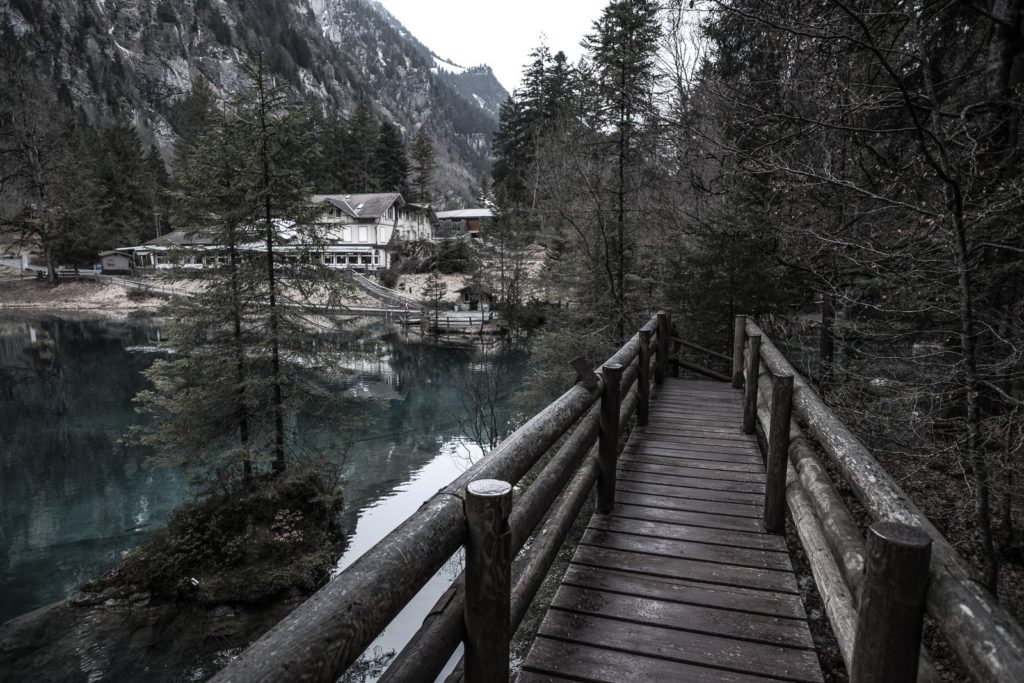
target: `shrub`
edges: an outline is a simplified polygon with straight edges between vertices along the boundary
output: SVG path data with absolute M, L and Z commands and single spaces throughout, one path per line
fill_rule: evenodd
M 399 278 L 399 274 L 394 270 L 389 268 L 378 272 L 378 280 L 382 286 L 392 289 L 397 285 Z
M 147 591 L 160 598 L 204 604 L 240 603 L 259 604 L 291 590 L 310 594 L 325 581 L 345 543 L 338 519 L 343 500 L 337 486 L 339 472 L 335 466 L 318 461 L 314 464 L 295 464 L 281 475 L 260 475 L 247 482 L 236 480 L 215 482 L 208 494 L 175 510 L 166 528 L 155 535 L 150 541 L 129 553 L 119 566 L 100 579 L 86 584 L 83 589 L 93 591 L 119 586 Z

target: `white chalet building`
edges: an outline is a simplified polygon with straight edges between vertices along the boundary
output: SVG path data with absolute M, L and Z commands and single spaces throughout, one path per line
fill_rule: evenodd
M 428 207 L 406 203 L 399 193 L 379 193 L 375 194 L 342 194 L 314 195 L 310 201 L 324 207 L 319 222 L 324 231 L 323 260 L 328 266 L 363 271 L 377 271 L 390 267 L 392 258 L 391 247 L 398 241 L 431 240 L 436 219 L 434 212 Z M 184 268 L 190 269 L 218 267 L 228 262 L 223 248 L 208 237 L 178 230 L 138 246 L 117 248 L 117 252 L 130 256 L 135 267 L 161 269 Z M 294 235 L 283 240 L 280 247 L 286 253 L 293 244 Z M 264 249 L 261 243 L 240 246 L 241 251 Z
M 325 264 L 336 267 L 372 271 L 390 268 L 392 255 L 388 246 L 398 241 L 431 240 L 434 220 L 432 209 L 405 202 L 400 193 L 379 193 L 375 194 L 342 194 L 314 195 L 311 201 L 324 205 L 325 209 L 321 222 L 327 226 L 326 245 L 324 252 Z

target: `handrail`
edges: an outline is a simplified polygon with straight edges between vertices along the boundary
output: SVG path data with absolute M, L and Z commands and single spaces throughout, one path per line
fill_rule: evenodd
M 731 362 L 731 357 L 708 348 L 678 337 L 673 336 L 673 341 L 681 345 L 704 353 L 727 362 Z
M 563 505 L 554 499 L 574 475 L 580 478 L 582 471 L 590 469 L 598 433 L 598 409 L 594 406 L 532 483 L 518 502 L 510 520 L 513 553 L 518 552 L 548 510 L 561 510 Z M 430 612 L 423 625 L 395 658 L 380 679 L 381 683 L 399 682 L 410 683 L 434 681 L 456 648 L 463 635 L 462 609 L 465 604 L 461 574 Z M 544 529 L 535 535 L 546 540 L 547 550 L 536 542 L 517 563 L 513 573 L 517 577 L 512 599 L 511 625 L 513 630 L 519 625 L 565 534 L 553 539 L 552 534 L 562 532 L 549 530 L 550 518 Z M 623 402 L 620 412 L 620 426 L 626 426 L 639 402 L 639 392 L 633 388 Z M 622 390 L 628 389 L 638 378 L 638 367 L 635 360 L 623 375 Z M 571 484 L 560 499 L 567 505 L 575 505 L 574 495 L 586 495 L 578 491 L 571 496 L 567 492 L 575 485 Z M 529 568 L 529 562 L 544 567 L 543 571 Z M 591 479 L 586 485 L 587 493 L 593 483 Z M 574 486 L 584 486 L 584 482 L 580 481 Z
M 335 681 L 351 665 L 374 639 L 467 539 L 463 503 L 467 484 L 478 479 L 496 479 L 515 484 L 577 423 L 581 423 L 568 442 L 585 453 L 592 443 L 590 422 L 584 418 L 602 395 L 604 380 L 598 375 L 595 390 L 578 383 L 520 427 L 487 456 L 425 502 L 415 513 L 276 625 L 215 676 L 213 681 L 278 681 L 282 680 Z M 547 476 L 540 492 L 522 498 L 510 521 L 518 542 L 524 542 L 570 474 L 584 479 L 575 479 L 560 500 L 572 509 L 588 477 L 569 470 Z M 626 391 L 639 374 L 636 363 L 643 337 L 638 331 L 604 365 L 621 365 L 625 370 L 622 385 Z M 658 382 L 667 363 L 667 332 L 658 336 L 656 361 Z M 565 446 L 544 470 L 579 463 L 578 453 L 563 453 Z M 668 329 L 668 316 L 662 312 L 641 329 L 649 330 L 656 321 L 659 333 Z M 629 393 L 623 407 L 637 407 L 636 390 Z M 523 600 L 532 581 L 527 581 L 517 600 Z M 545 566 L 543 557 L 536 566 Z
M 846 427 L 770 341 L 753 319 L 747 319 L 742 329 L 748 337 L 761 336 L 759 358 L 771 374 L 793 376 L 793 414 L 838 469 L 875 522 L 896 522 L 924 530 L 932 540 L 930 577 L 926 600 L 927 610 L 970 675 L 980 681 L 1024 681 L 1024 630 L 975 577 L 974 571 L 869 452 L 866 446 Z M 804 449 L 794 460 L 797 471 L 789 464 L 787 498 L 796 521 L 804 498 L 814 505 L 815 514 L 805 515 L 811 542 L 822 547 L 807 549 L 826 561 L 817 566 L 828 585 L 819 587 L 848 664 L 853 651 L 852 614 L 855 610 L 864 555 L 863 537 L 852 530 L 848 510 L 836 508 L 837 496 L 823 471 L 814 472 L 813 455 L 793 436 L 803 437 L 798 428 L 790 427 L 790 453 Z M 918 679 L 935 676 L 926 658 Z M 767 395 L 767 372 L 758 383 L 758 394 Z M 770 415 L 762 406 L 757 409 L 763 424 L 769 425 Z M 814 542 L 816 533 L 824 543 Z

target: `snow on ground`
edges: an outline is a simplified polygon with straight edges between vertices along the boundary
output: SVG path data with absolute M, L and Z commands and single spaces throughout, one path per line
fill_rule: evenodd
M 413 296 L 418 299 L 424 298 L 424 291 L 429 274 L 424 273 L 420 274 L 407 274 L 401 275 L 395 288 L 398 292 Z M 462 274 L 454 274 L 448 275 L 442 274 L 441 277 L 447 287 L 446 301 L 453 304 L 460 298 L 457 290 L 464 286 L 470 277 Z
M 118 285 L 81 280 L 65 280 L 54 286 L 34 278 L 27 279 L 0 277 L 0 310 L 78 310 L 119 317 L 138 311 L 155 311 L 165 301 L 155 297 L 135 295 L 130 299 L 126 289 Z

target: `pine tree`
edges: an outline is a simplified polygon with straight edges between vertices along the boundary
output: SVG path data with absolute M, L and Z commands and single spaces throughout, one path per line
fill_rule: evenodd
M 375 153 L 376 161 L 376 185 L 379 190 L 385 192 L 398 192 L 405 196 L 409 196 L 409 190 L 408 179 L 410 171 L 409 161 L 401 134 L 395 125 L 385 121 L 381 126 Z
M 24 63 L 6 63 L 0 82 L 0 187 L 4 195 L 0 208 L 0 234 L 12 237 L 23 245 L 41 249 L 45 255 L 50 282 L 57 282 L 57 263 L 91 263 L 96 256 L 90 229 L 96 206 L 94 185 L 88 164 L 89 157 L 84 134 L 72 114 L 40 87 Z
M 195 465 L 224 460 L 241 464 L 248 475 L 255 463 L 270 460 L 274 471 L 283 471 L 291 439 L 285 432 L 285 412 L 311 400 L 315 377 L 325 364 L 319 353 L 326 350 L 311 319 L 311 306 L 328 301 L 339 285 L 334 272 L 322 264 L 323 228 L 317 222 L 320 209 L 310 203 L 309 169 L 314 168 L 318 152 L 309 127 L 309 110 L 292 105 L 259 62 L 246 66 L 252 82 L 251 89 L 233 99 L 228 113 L 218 117 L 194 148 L 192 159 L 182 174 L 177 205 L 181 220 L 221 245 L 224 264 L 201 292 L 176 306 L 172 334 L 178 353 L 176 359 L 155 364 L 149 375 L 155 389 L 139 395 L 140 408 L 154 417 L 152 426 L 136 433 L 137 437 L 180 464 Z
M 414 172 L 413 186 L 415 193 L 415 201 L 430 205 L 432 201 L 433 174 L 436 167 L 436 157 L 433 143 L 426 131 L 425 127 L 421 127 L 411 146 L 410 155 L 413 164 Z
M 423 294 L 423 303 L 426 308 L 434 313 L 434 323 L 433 327 L 436 332 L 439 328 L 439 312 L 446 307 L 446 303 L 445 299 L 448 293 L 447 284 L 440 274 L 436 266 L 429 274 L 425 283 Z
M 344 155 L 349 174 L 345 187 L 347 192 L 359 193 L 374 192 L 378 190 L 377 158 L 376 154 L 380 133 L 380 126 L 371 110 L 369 102 L 365 98 L 360 100 L 347 128 Z
M 95 243 L 102 249 L 136 243 L 154 236 L 160 220 L 158 215 L 162 192 L 167 186 L 167 174 L 162 162 L 155 150 L 145 151 L 136 131 L 126 123 L 116 123 L 99 132 L 92 145 L 93 173 L 96 180 L 100 209 L 96 227 Z
M 216 111 L 216 97 L 208 82 L 202 78 L 195 78 L 192 82 L 189 94 L 175 105 L 171 118 L 171 122 L 179 138 L 175 151 L 177 160 L 183 163 L 187 161 L 189 148 L 196 143 L 199 137 L 205 130 Z
M 658 5 L 652 0 L 613 0 L 605 9 L 584 42 L 589 52 L 596 71 L 602 106 L 599 114 L 604 123 L 614 131 L 612 138 L 617 176 L 615 183 L 615 234 L 610 249 L 609 265 L 614 269 L 614 280 L 611 295 L 615 302 L 614 323 L 617 333 L 616 343 L 624 343 L 627 326 L 627 273 L 629 266 L 630 236 L 627 231 L 627 205 L 637 186 L 636 180 L 628 177 L 628 170 L 635 157 L 640 130 L 653 111 L 652 101 L 655 82 L 655 65 L 660 29 L 657 19 Z

